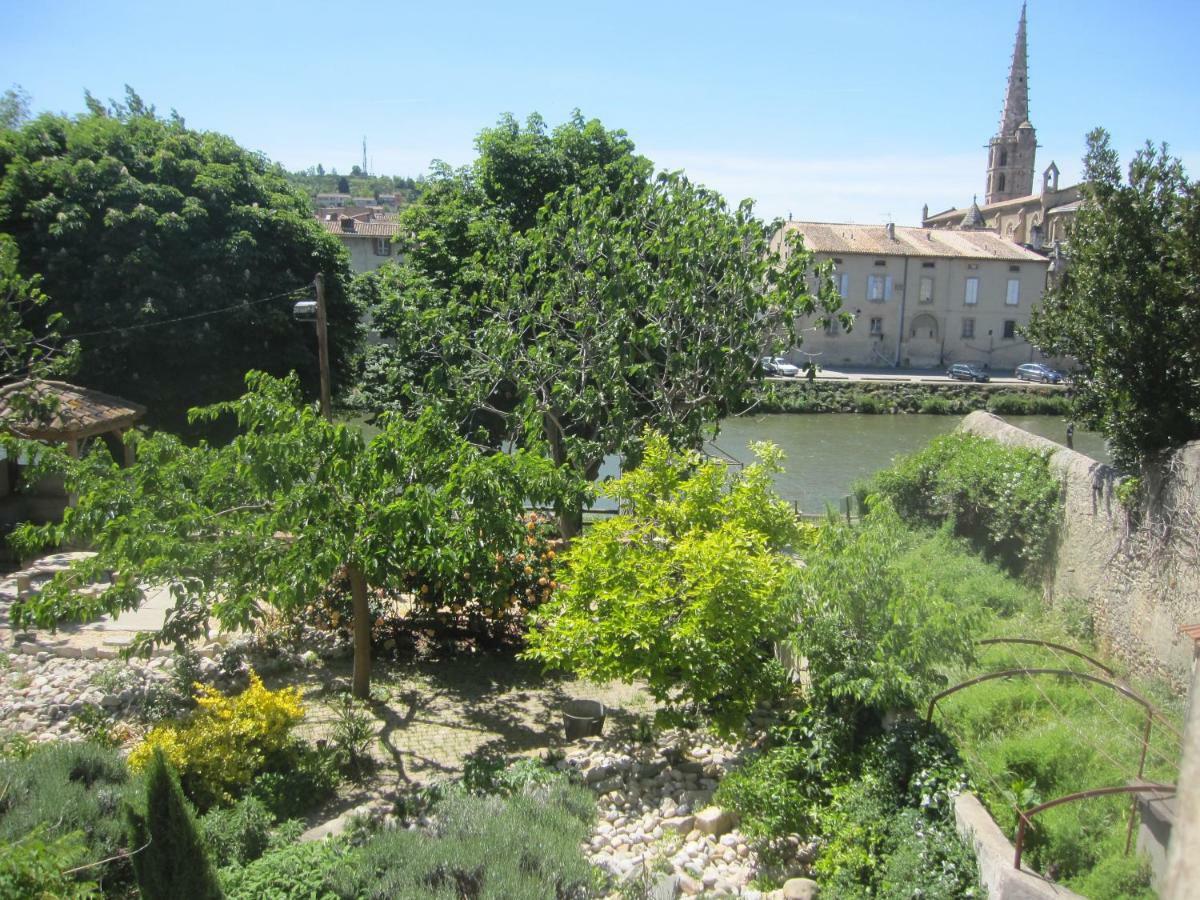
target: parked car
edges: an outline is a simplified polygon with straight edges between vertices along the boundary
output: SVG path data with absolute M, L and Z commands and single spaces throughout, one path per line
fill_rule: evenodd
M 962 380 L 976 382 L 990 382 L 990 377 L 982 368 L 975 364 L 963 363 L 958 363 L 950 366 L 947 372 L 947 377 L 957 380 Z
M 800 369 L 796 366 L 788 362 L 782 357 L 777 356 L 775 357 L 763 357 L 759 360 L 760 366 L 765 374 L 770 376 L 787 377 L 798 377 L 801 373 Z
M 1017 379 L 1053 384 L 1060 384 L 1065 380 L 1063 375 L 1055 370 L 1043 364 L 1035 363 L 1028 363 L 1020 366 L 1014 371 Z

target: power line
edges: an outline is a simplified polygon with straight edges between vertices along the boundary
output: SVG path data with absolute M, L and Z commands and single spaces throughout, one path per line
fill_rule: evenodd
M 260 305 L 282 298 L 309 292 L 309 287 L 305 286 L 255 300 L 241 302 L 224 307 L 153 322 L 138 323 L 59 336 L 59 340 L 73 340 L 81 338 L 146 329 L 205 318 Z

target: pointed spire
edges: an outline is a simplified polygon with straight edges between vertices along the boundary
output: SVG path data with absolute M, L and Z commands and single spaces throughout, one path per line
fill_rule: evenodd
M 977 202 L 977 195 L 975 195 L 971 206 L 965 215 L 960 225 L 961 230 L 969 230 L 982 229 L 986 227 L 986 223 L 981 210 Z
M 1012 135 L 1020 125 L 1029 120 L 1028 76 L 1026 27 L 1026 4 L 1023 3 L 1016 37 L 1007 90 L 1000 126 L 1000 135 Z

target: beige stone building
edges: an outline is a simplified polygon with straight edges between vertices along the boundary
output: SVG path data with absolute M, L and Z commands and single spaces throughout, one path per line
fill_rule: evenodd
M 1067 225 L 1080 204 L 1079 185 L 1059 187 L 1059 169 L 1053 161 L 1043 173 L 1039 193 L 1034 193 L 1036 133 L 1029 116 L 1028 63 L 1026 10 L 1022 5 L 999 130 L 989 141 L 983 206 L 974 200 L 970 206 L 950 209 L 930 216 L 927 204 L 922 213 L 922 226 L 929 228 L 991 231 L 1005 239 L 1044 253 L 1056 255 L 1066 236 Z
M 317 213 L 317 219 L 328 232 L 337 236 L 349 251 L 352 272 L 359 274 L 371 271 L 396 258 L 394 240 L 399 233 L 400 226 L 395 215 L 378 212 L 372 209 L 348 207 L 342 210 L 324 208 Z
M 804 346 L 790 355 L 797 364 L 812 359 L 826 368 L 841 365 L 926 368 L 939 367 L 955 362 L 977 362 L 995 370 L 1010 370 L 1022 363 L 1044 359 L 1018 333 L 1043 293 L 1049 259 L 988 231 L 945 230 L 887 225 L 861 225 L 789 221 L 784 231 L 797 233 L 819 261 L 832 261 L 836 286 L 843 299 L 843 309 L 854 315 L 854 326 L 847 332 L 835 323 L 824 325 L 812 319 L 801 323 Z

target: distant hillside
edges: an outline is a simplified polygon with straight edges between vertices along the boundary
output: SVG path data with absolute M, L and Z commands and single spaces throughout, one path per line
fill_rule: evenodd
M 348 193 L 353 196 L 378 198 L 382 194 L 396 194 L 401 200 L 401 205 L 410 203 L 420 196 L 423 189 L 424 179 L 395 176 L 374 176 L 358 174 L 340 175 L 329 173 L 318 174 L 317 169 L 311 168 L 301 172 L 284 172 L 288 181 L 309 196 L 311 202 L 319 193 Z

